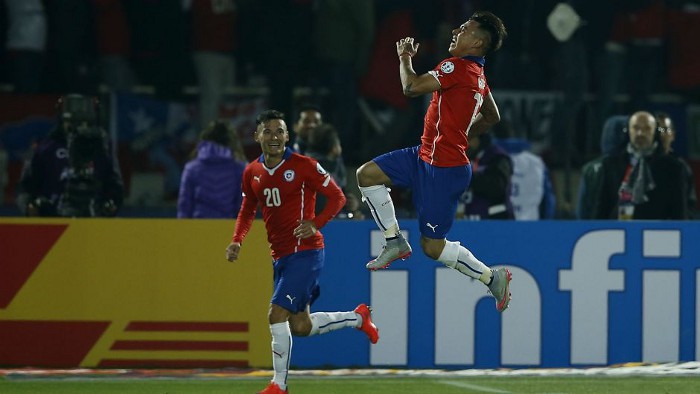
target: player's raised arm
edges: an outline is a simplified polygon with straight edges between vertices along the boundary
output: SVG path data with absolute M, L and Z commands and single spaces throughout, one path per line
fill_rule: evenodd
M 407 37 L 396 42 L 397 53 L 400 60 L 400 76 L 404 95 L 411 97 L 415 97 L 436 91 L 440 89 L 440 84 L 434 77 L 427 73 L 419 76 L 414 70 L 412 64 L 412 58 L 417 52 L 419 44 L 414 42 L 413 37 Z

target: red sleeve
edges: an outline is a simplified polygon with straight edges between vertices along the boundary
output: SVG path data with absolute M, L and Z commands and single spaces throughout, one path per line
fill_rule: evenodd
M 242 184 L 243 196 L 243 200 L 235 225 L 234 233 L 232 239 L 233 242 L 242 243 L 243 240 L 252 226 L 253 221 L 255 217 L 258 201 L 252 189 L 250 180 L 251 176 L 248 168 L 245 169 L 243 176 Z
M 328 174 L 329 182 L 327 186 L 319 190 L 323 195 L 327 197 L 327 202 L 323 210 L 315 217 L 313 221 L 317 229 L 321 228 L 340 212 L 346 202 L 346 198 L 341 189 Z

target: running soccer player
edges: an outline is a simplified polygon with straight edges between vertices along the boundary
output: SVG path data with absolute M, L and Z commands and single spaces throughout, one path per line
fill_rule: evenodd
M 507 31 L 500 18 L 489 12 L 476 12 L 464 24 L 453 30 L 449 52 L 452 56 L 439 63 L 433 70 L 418 76 L 412 67 L 412 58 L 417 52 L 419 45 L 409 36 L 395 43 L 400 63 L 399 71 L 404 94 L 410 98 L 432 92 L 432 98 L 425 116 L 421 145 L 394 151 L 381 155 L 362 165 L 356 172 L 360 191 L 380 229 L 384 231 L 386 243 L 380 255 L 365 266 L 371 270 L 386 268 L 394 260 L 408 258 L 412 252 L 411 246 L 400 232 L 393 203 L 387 186 L 393 185 L 412 188 L 414 204 L 417 210 L 421 236 L 421 247 L 427 256 L 484 283 L 495 298 L 497 311 L 507 309 L 511 296 L 508 286 L 512 276 L 507 268 L 491 269 L 458 242 L 448 241 L 446 236 L 453 223 L 459 196 L 468 188 L 473 171 L 466 153 L 469 133 L 481 133 L 500 120 L 499 111 L 484 77 L 485 56 L 500 48 Z
M 311 336 L 349 327 L 357 328 L 365 333 L 373 345 L 378 339 L 378 330 L 372 321 L 370 308 L 364 304 L 358 305 L 352 312 L 322 312 L 310 313 L 310 306 L 320 294 L 318 278 L 324 263 L 324 244 L 322 235 L 319 230 L 338 213 L 345 203 L 345 196 L 323 167 L 314 159 L 297 154 L 285 146 L 289 139 L 288 129 L 281 111 L 267 110 L 258 115 L 255 139 L 261 145 L 262 155 L 246 167 L 243 174 L 242 188 L 244 195 L 231 243 L 226 247 L 226 258 L 230 261 L 237 261 L 242 243 L 254 220 L 257 206 L 261 206 L 273 258 L 274 288 L 268 316 L 272 338 L 273 379 L 261 394 L 287 393 L 287 378 L 292 346 L 292 336 Z M 328 202 L 322 211 L 315 217 L 315 205 L 317 191 L 324 195 Z

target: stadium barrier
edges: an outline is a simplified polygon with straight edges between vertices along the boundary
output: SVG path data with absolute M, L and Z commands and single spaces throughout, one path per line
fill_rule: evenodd
M 415 250 L 409 260 L 396 262 L 387 270 L 369 273 L 363 264 L 381 251 L 382 237 L 371 220 L 363 221 L 333 221 L 323 229 L 327 246 L 320 298 L 312 309 L 316 311 L 352 310 L 359 302 L 371 303 L 380 333 L 380 343 L 371 346 L 360 331 L 343 330 L 312 338 L 294 338 L 293 367 L 513 368 L 524 367 L 579 367 L 635 362 L 666 362 L 699 360 L 700 335 L 700 226 L 693 222 L 570 222 L 562 221 L 518 222 L 488 221 L 455 223 L 449 238 L 463 243 L 487 264 L 508 266 L 513 274 L 511 307 L 500 315 L 484 286 L 424 257 L 420 251 L 417 221 L 404 219 L 402 226 Z M 33 220 L 0 218 L 0 366 L 107 367 L 270 367 L 269 338 L 266 315 L 271 288 L 270 256 L 262 222 L 256 222 L 236 263 L 225 262 L 224 251 L 233 227 L 233 221 L 158 219 Z

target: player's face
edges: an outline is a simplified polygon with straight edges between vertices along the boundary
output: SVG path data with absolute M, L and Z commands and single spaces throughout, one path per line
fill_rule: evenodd
M 318 111 L 312 110 L 309 110 L 301 112 L 300 117 L 295 127 L 295 132 L 304 138 L 308 138 L 310 131 L 322 124 L 322 119 L 321 115 Z
M 284 154 L 285 146 L 289 139 L 287 127 L 284 120 L 274 119 L 262 123 L 257 126 L 256 133 L 256 141 L 260 143 L 262 151 L 266 158 L 271 157 L 280 157 Z
M 629 133 L 630 141 L 635 148 L 639 150 L 646 149 L 652 146 L 655 132 L 657 125 L 654 117 L 646 113 L 641 113 L 631 116 L 629 123 Z
M 477 32 L 478 22 L 470 20 L 453 30 L 452 31 L 452 39 L 449 48 L 449 52 L 454 56 L 459 57 L 468 55 L 474 46 L 475 44 L 475 40 L 478 40 Z
M 667 117 L 662 117 L 657 119 L 660 133 L 659 135 L 665 151 L 668 152 L 671 150 L 671 146 L 675 138 L 675 131 L 673 127 L 671 119 Z

